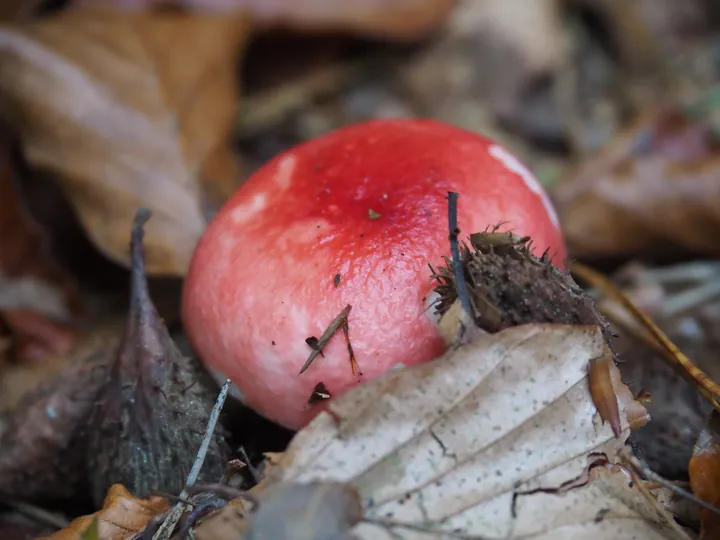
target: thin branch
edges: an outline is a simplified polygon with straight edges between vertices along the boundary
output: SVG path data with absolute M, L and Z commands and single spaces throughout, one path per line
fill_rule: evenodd
M 314 348 L 299 372 L 299 374 L 303 374 L 310 366 L 315 359 L 317 357 L 333 336 L 347 320 L 347 318 L 352 307 L 351 305 L 347 305 L 334 319 L 326 330 L 318 340 L 316 349 Z
M 1 498 L 0 502 L 38 523 L 58 529 L 64 529 L 70 522 L 62 516 L 25 502 L 19 501 L 13 501 L 9 499 Z
M 449 237 L 451 252 L 457 295 L 463 308 L 472 321 L 474 318 L 472 308 L 465 280 L 460 256 L 458 238 L 459 232 L 457 216 L 457 201 L 459 194 L 452 192 L 448 192 L 448 211 Z
M 188 499 L 188 491 L 195 483 L 204 462 L 208 449 L 213 437 L 220 413 L 223 407 L 227 397 L 231 383 L 228 378 L 223 385 L 220 391 L 212 411 L 199 449 L 194 463 L 186 481 L 185 487 L 179 495 L 181 499 Z M 180 519 L 187 508 L 186 504 L 182 502 L 178 502 L 172 509 L 162 524 L 153 536 L 153 540 L 169 540 Z
M 636 457 L 625 452 L 623 456 L 627 461 L 634 468 L 643 476 L 647 479 L 660 485 L 670 490 L 679 496 L 686 499 L 711 512 L 720 517 L 720 508 L 717 507 L 701 499 L 684 489 L 654 472 L 645 464 Z

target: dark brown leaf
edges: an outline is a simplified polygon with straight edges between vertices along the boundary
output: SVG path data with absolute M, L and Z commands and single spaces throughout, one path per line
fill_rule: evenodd
M 145 271 L 143 247 L 143 226 L 148 217 L 147 210 L 140 210 L 137 215 L 131 241 L 132 261 L 131 305 L 123 342 L 106 384 L 102 387 L 90 422 L 88 452 L 94 500 L 99 504 L 112 484 L 123 484 L 136 496 L 145 497 L 154 492 L 178 493 L 182 490 L 195 458 L 217 395 L 217 388 L 197 360 L 184 357 L 176 347 L 150 299 Z M 227 460 L 224 436 L 220 428 L 212 441 L 200 478 L 215 482 L 222 476 Z
M 104 382 L 120 341 L 122 329 L 121 320 L 101 325 L 80 340 L 68 355 L 43 364 L 4 372 L 0 388 L 1 405 L 0 441 L 0 495 L 31 500 L 45 498 L 64 499 L 78 494 L 85 477 L 84 432 L 99 389 Z

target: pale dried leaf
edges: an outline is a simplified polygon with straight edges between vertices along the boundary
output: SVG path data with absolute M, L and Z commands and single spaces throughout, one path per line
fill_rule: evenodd
M 128 264 L 127 234 L 138 206 L 149 207 L 155 216 L 147 228 L 148 270 L 154 273 L 184 274 L 197 240 L 206 225 L 206 199 L 201 182 L 214 183 L 202 173 L 208 159 L 219 159 L 218 148 L 225 144 L 236 114 L 235 60 L 248 29 L 244 16 L 189 15 L 176 13 L 130 13 L 96 9 L 77 9 L 21 26 L 0 28 L 0 113 L 18 131 L 27 159 L 35 166 L 54 171 L 91 239 L 107 256 Z
M 611 463 L 629 433 L 627 399 L 619 399 L 623 436 L 617 440 L 608 425 L 600 426 L 587 386 L 587 361 L 604 353 L 607 347 L 597 327 L 552 325 L 525 325 L 481 338 L 429 363 L 393 372 L 358 387 L 330 403 L 329 409 L 296 435 L 278 467 L 271 468 L 269 482 L 341 481 L 355 484 L 363 499 L 366 519 L 393 521 L 392 532 L 366 523 L 355 530 L 363 538 L 439 538 L 453 530 L 486 538 L 507 538 L 522 531 L 523 537 L 572 538 L 581 530 L 594 538 L 617 538 L 617 533 L 607 536 L 592 536 L 597 530 L 633 527 L 647 538 L 674 538 L 657 518 L 646 522 L 644 514 L 615 495 L 601 496 L 602 486 L 581 479 L 595 460 Z M 586 521 L 612 502 L 612 511 L 599 528 Z M 518 515 L 513 517 L 513 498 Z M 573 512 L 567 512 L 568 504 L 573 503 Z M 637 416 L 636 403 L 630 417 Z

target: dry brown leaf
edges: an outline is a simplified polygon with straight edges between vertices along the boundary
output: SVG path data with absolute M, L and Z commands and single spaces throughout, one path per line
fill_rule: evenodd
M 701 125 L 690 123 L 673 110 L 650 113 L 563 181 L 553 192 L 571 255 L 583 258 L 650 256 L 667 256 L 673 253 L 690 252 L 712 255 L 720 255 L 720 244 L 717 240 L 720 228 L 720 152 L 712 146 L 709 132 Z
M 137 9 L 155 5 L 169 4 L 180 5 L 203 11 L 245 11 L 251 14 L 260 25 L 267 27 L 288 27 L 296 30 L 315 31 L 346 31 L 389 39 L 404 40 L 415 39 L 438 27 L 445 19 L 455 4 L 455 0 L 347 0 L 340 2 L 333 0 L 170 0 L 78 0 L 77 4 L 108 4 L 130 9 Z
M 142 531 L 150 519 L 169 508 L 168 504 L 163 497 L 153 497 L 146 499 L 139 499 L 132 496 L 122 485 L 116 484 L 109 489 L 102 509 L 95 513 L 75 519 L 66 528 L 51 535 L 37 540 L 83 540 L 83 535 L 90 525 L 97 519 L 97 538 L 103 540 L 131 540 L 137 532 Z
M 237 109 L 235 62 L 249 27 L 243 15 L 191 15 L 170 12 L 136 13 L 87 8 L 73 9 L 48 19 L 0 29 L 0 112 L 17 131 L 30 164 L 56 172 L 65 194 L 70 199 L 92 241 L 107 255 L 120 263 L 128 264 L 127 234 L 137 207 L 146 206 L 155 212 L 147 232 L 149 272 L 159 274 L 184 274 L 197 239 L 206 226 L 206 213 L 235 187 L 225 174 L 221 186 L 204 174 L 208 159 L 232 163 L 224 149 Z M 208 183 L 212 201 L 205 196 L 203 182 Z
M 688 469 L 692 491 L 696 496 L 720 510 L 720 415 L 713 410 L 703 432 L 701 432 L 691 458 Z M 706 509 L 701 509 L 700 514 L 702 522 L 702 529 L 701 540 L 712 540 L 720 537 L 720 516 Z
M 623 436 L 615 438 L 609 425 L 600 426 L 587 384 L 587 361 L 604 353 L 607 347 L 599 327 L 534 324 L 511 328 L 465 345 L 428 364 L 402 369 L 360 386 L 329 404 L 329 412 L 320 415 L 295 437 L 279 465 L 270 468 L 267 487 L 279 482 L 349 482 L 359 490 L 365 509 L 365 522 L 352 531 L 360 538 L 444 538 L 449 531 L 486 538 L 529 537 L 536 538 L 581 537 L 618 539 L 618 530 L 629 530 L 643 538 L 683 538 L 682 534 L 666 525 L 672 521 L 666 513 L 658 518 L 657 507 L 627 502 L 629 497 L 639 501 L 637 490 L 624 475 L 623 496 L 587 476 L 589 465 L 610 467 L 629 432 L 628 425 L 636 415 L 624 400 L 620 401 Z M 311 511 L 305 517 L 296 519 L 314 519 Z

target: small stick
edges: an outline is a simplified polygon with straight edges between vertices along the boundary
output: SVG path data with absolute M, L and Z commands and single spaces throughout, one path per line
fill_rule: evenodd
M 458 240 L 459 229 L 457 221 L 457 201 L 459 194 L 452 192 L 448 192 L 448 209 L 449 237 L 457 295 L 463 308 L 470 318 L 474 321 L 474 317 L 461 263 Z
M 654 472 L 645 464 L 636 457 L 624 451 L 622 457 L 634 468 L 649 480 L 669 489 L 679 496 L 693 502 L 703 508 L 719 516 L 720 516 L 720 508 L 717 507 L 701 499 L 684 489 Z
M 210 492 L 227 501 L 230 501 L 234 499 L 242 499 L 252 504 L 255 508 L 259 506 L 260 503 L 258 497 L 246 491 L 240 490 L 224 484 L 215 483 L 213 484 L 199 484 L 188 489 L 195 494 L 205 492 Z
M 188 491 L 195 483 L 203 464 L 219 418 L 220 413 L 223 407 L 227 397 L 231 383 L 228 378 L 223 385 L 220 391 L 212 411 L 195 461 L 187 478 L 185 486 L 179 496 L 182 499 L 188 499 Z M 188 507 L 184 502 L 178 502 L 172 509 L 162 524 L 153 536 L 152 540 L 169 540 L 182 515 Z
M 317 348 L 313 348 L 313 350 L 298 374 L 302 374 L 307 370 L 318 355 L 337 331 L 347 320 L 348 315 L 352 307 L 351 305 L 347 305 L 333 321 L 319 339 L 317 343 Z
M 40 524 L 49 526 L 58 529 L 64 529 L 70 523 L 67 519 L 57 514 L 31 504 L 20 501 L 13 501 L 9 499 L 1 498 L 0 502 L 9 507 Z
M 357 363 L 349 336 L 349 327 L 347 319 L 342 323 L 342 330 L 344 334 L 347 347 L 349 355 L 352 375 L 355 376 L 362 375 L 362 372 L 360 372 L 359 367 Z
M 241 445 L 238 451 L 241 453 L 242 457 L 245 461 L 244 462 L 256 484 L 260 483 L 261 477 L 262 476 L 258 470 L 258 469 L 253 466 L 251 461 L 245 449 L 245 447 Z M 227 484 L 229 482 L 224 482 Z

